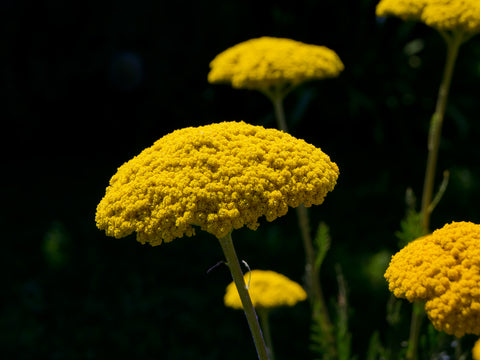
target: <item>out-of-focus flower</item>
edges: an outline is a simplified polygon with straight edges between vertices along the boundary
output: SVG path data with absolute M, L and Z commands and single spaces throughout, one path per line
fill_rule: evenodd
M 421 14 L 425 5 L 426 0 L 381 0 L 378 4 L 376 8 L 376 15 L 380 17 L 384 17 L 391 16 L 398 17 L 404 20 L 420 21 Z
M 389 283 L 389 289 L 396 297 L 405 298 L 411 301 L 424 301 L 427 315 L 437 330 L 460 337 L 467 333 L 480 335 L 480 225 L 469 222 L 453 222 L 427 236 L 420 238 L 410 243 L 393 256 L 385 275 Z
M 213 59 L 210 64 L 211 69 L 208 75 L 208 82 L 213 83 L 225 83 L 230 84 L 235 88 L 241 88 L 265 91 L 275 87 L 292 87 L 309 80 L 337 77 L 344 68 L 343 64 L 337 54 L 332 50 L 324 46 L 312 45 L 285 38 L 261 37 L 242 42 L 222 52 Z
M 472 356 L 473 360 L 480 360 L 480 339 L 476 341 L 472 350 Z
M 267 309 L 285 306 L 292 306 L 301 301 L 306 299 L 307 295 L 303 288 L 297 283 L 291 280 L 287 277 L 274 271 L 254 270 L 244 275 L 245 284 L 249 284 L 249 293 L 254 307 L 257 308 Z M 242 309 L 243 307 L 237 290 L 233 282 L 227 286 L 224 301 L 225 305 L 237 309 Z
M 96 219 L 97 227 L 105 231 L 107 235 L 120 238 L 136 232 L 138 241 L 158 245 L 163 241 L 170 241 L 178 237 L 194 235 L 195 225 L 221 239 L 233 230 L 245 226 L 256 230 L 259 217 L 265 216 L 268 222 L 286 214 L 289 207 L 318 205 L 322 203 L 327 193 L 333 190 L 339 174 L 338 166 L 318 148 L 279 130 L 250 125 L 244 122 L 223 122 L 204 126 L 179 129 L 163 137 L 129 161 L 122 165 L 111 179 L 105 195 L 97 206 Z
M 405 20 L 411 20 L 424 22 L 427 25 L 440 31 L 459 31 L 470 35 L 475 34 L 480 32 L 480 2 L 477 0 L 381 0 L 377 6 L 376 11 L 377 16 L 395 16 Z
M 477 0 L 428 0 L 422 15 L 422 21 L 426 23 L 429 26 L 442 31 L 453 31 L 457 30 L 462 31 L 468 34 L 475 34 L 480 32 L 480 2 Z

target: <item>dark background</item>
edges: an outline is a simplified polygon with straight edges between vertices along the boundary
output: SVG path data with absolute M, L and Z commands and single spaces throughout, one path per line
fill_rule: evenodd
M 384 311 L 389 294 L 382 275 L 390 255 L 399 248 L 395 235 L 405 211 L 404 194 L 410 186 L 420 199 L 424 173 L 428 124 L 433 111 L 445 55 L 444 41 L 432 28 L 395 19 L 375 19 L 375 0 L 232 1 L 85 1 L 81 2 L 4 0 L 0 4 L 0 117 L 2 121 L 1 197 L 2 201 L 0 256 L 1 275 L 0 320 L 0 358 L 20 359 L 254 359 L 255 354 L 244 315 L 223 305 L 224 290 L 231 277 L 223 265 L 206 274 L 206 270 L 224 258 L 215 237 L 204 233 L 153 248 L 136 242 L 134 236 L 119 240 L 108 238 L 94 226 L 95 209 L 117 167 L 174 129 L 228 120 L 240 120 L 275 128 L 271 103 L 260 93 L 207 84 L 208 65 L 215 55 L 238 42 L 265 35 L 283 37 L 330 47 L 338 53 L 346 68 L 339 78 L 305 84 L 287 97 L 285 105 L 291 133 L 323 149 L 339 166 L 341 173 L 337 186 L 322 205 L 311 209 L 312 227 L 324 220 L 331 229 L 332 247 L 322 271 L 323 287 L 332 306 L 337 292 L 335 265 L 340 264 L 348 284 L 354 352 L 362 355 L 372 331 L 387 329 Z M 478 36 L 462 47 L 453 82 L 440 151 L 439 172 L 449 168 L 451 175 L 448 190 L 432 217 L 432 229 L 454 220 L 480 221 L 478 84 L 480 77 L 480 40 Z M 263 222 L 256 232 L 244 229 L 233 234 L 239 256 L 253 268 L 277 270 L 302 284 L 304 258 L 294 210 L 272 223 Z M 307 302 L 272 313 L 273 338 L 278 359 L 311 358 L 308 348 L 309 311 Z

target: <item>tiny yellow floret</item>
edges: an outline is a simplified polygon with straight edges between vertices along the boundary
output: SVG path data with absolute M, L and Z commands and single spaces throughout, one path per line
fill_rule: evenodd
M 289 207 L 318 205 L 322 203 L 327 193 L 333 190 L 339 174 L 338 166 L 318 148 L 281 131 L 248 124 L 244 122 L 223 122 L 204 126 L 179 129 L 163 137 L 129 161 L 122 165 L 111 179 L 104 197 L 97 206 L 96 219 L 97 227 L 105 231 L 107 235 L 120 238 L 136 232 L 138 242 L 158 245 L 163 241 L 170 241 L 178 237 L 195 235 L 194 227 L 198 227 L 221 239 L 234 229 L 246 226 L 254 230 L 259 226 L 258 219 L 264 215 L 268 222 L 286 214 Z
M 219 54 L 211 61 L 208 79 L 209 83 L 225 83 L 237 88 L 250 89 L 264 91 L 276 86 L 295 86 L 306 81 L 320 79 L 336 77 L 343 71 L 344 66 L 337 54 L 332 50 L 324 46 L 312 45 L 285 38 L 263 37 L 248 40 L 231 47 Z
M 480 360 L 480 339 L 476 341 L 472 350 L 472 356 L 473 360 Z
M 406 20 L 420 21 L 431 27 L 441 31 L 459 31 L 466 34 L 475 34 L 480 32 L 480 1 L 476 0 L 381 0 L 378 4 L 376 10 L 377 16 L 394 16 Z
M 267 309 L 285 306 L 292 306 L 301 301 L 307 299 L 307 294 L 300 284 L 291 280 L 287 277 L 274 271 L 264 270 L 254 270 L 244 275 L 244 280 L 248 287 L 250 297 L 255 308 L 260 308 Z M 234 282 L 227 285 L 224 301 L 225 305 L 237 309 L 243 309 L 240 297 Z
M 480 335 L 480 225 L 469 222 L 453 222 L 433 232 L 410 243 L 393 256 L 384 276 L 389 283 L 389 289 L 396 297 L 405 298 L 411 301 L 424 301 L 426 313 L 436 329 L 460 338 L 466 333 Z

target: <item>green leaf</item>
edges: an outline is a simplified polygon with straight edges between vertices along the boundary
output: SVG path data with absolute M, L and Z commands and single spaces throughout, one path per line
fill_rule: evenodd
M 406 193 L 406 200 L 407 208 L 405 216 L 401 221 L 400 226 L 400 230 L 395 233 L 395 234 L 399 240 L 399 247 L 402 248 L 410 242 L 424 235 L 425 235 L 423 229 L 421 221 L 421 213 L 415 210 L 415 204 L 416 200 L 412 190 L 409 188 Z
M 329 232 L 329 227 L 324 222 L 320 222 L 317 231 L 314 241 L 315 241 L 316 248 L 315 269 L 317 271 L 319 271 L 328 251 L 330 248 L 331 240 Z

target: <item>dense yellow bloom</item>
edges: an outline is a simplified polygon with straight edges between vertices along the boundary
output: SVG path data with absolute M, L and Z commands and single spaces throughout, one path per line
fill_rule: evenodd
M 402 18 L 404 20 L 411 20 L 420 21 L 435 29 L 442 31 L 460 31 L 469 34 L 480 33 L 480 1 L 476 0 L 381 0 L 377 6 L 376 11 L 377 16 L 394 16 Z
M 425 5 L 426 0 L 381 0 L 378 4 L 376 8 L 376 15 L 381 17 L 388 16 L 393 16 L 398 17 L 404 20 L 413 20 L 417 21 L 420 20 L 421 14 Z
M 247 285 L 249 282 L 249 295 L 255 308 L 262 308 L 266 309 L 284 306 L 293 306 L 298 302 L 306 299 L 307 295 L 303 288 L 297 283 L 291 280 L 287 277 L 274 271 L 254 270 L 244 275 L 244 280 Z M 237 309 L 242 309 L 243 307 L 234 282 L 227 285 L 224 301 L 225 305 Z
M 453 222 L 427 236 L 422 237 L 410 243 L 393 256 L 385 275 L 389 283 L 389 289 L 398 297 L 405 298 L 411 301 L 425 301 L 425 311 L 437 330 L 460 337 L 467 333 L 480 334 L 480 225 L 469 222 Z
M 263 90 L 276 86 L 297 85 L 308 80 L 336 77 L 345 68 L 337 54 L 327 47 L 307 44 L 289 39 L 269 37 L 261 37 L 242 42 L 226 50 L 215 57 L 210 64 L 211 70 L 208 75 L 208 82 L 213 83 L 225 83 L 230 84 L 235 88 Z
M 448 31 L 459 30 L 469 34 L 480 33 L 480 1 L 476 0 L 428 0 L 422 15 L 422 21 L 426 23 L 429 26 L 443 31 L 447 30 Z
M 279 130 L 250 125 L 243 122 L 224 122 L 205 126 L 184 128 L 164 136 L 131 160 L 122 165 L 111 179 L 105 195 L 97 207 L 96 222 L 99 228 L 105 230 L 107 235 L 119 238 L 137 231 L 137 240 L 143 243 L 148 242 L 154 245 L 180 237 L 194 235 L 194 225 L 220 238 L 225 236 L 231 231 L 245 225 L 252 229 L 257 229 L 259 217 L 265 216 L 268 222 L 286 214 L 289 207 L 318 205 L 322 203 L 326 194 L 334 188 L 339 172 L 337 165 L 318 148 Z
M 480 360 L 480 339 L 478 340 L 477 340 L 472 350 L 472 356 L 473 360 Z

